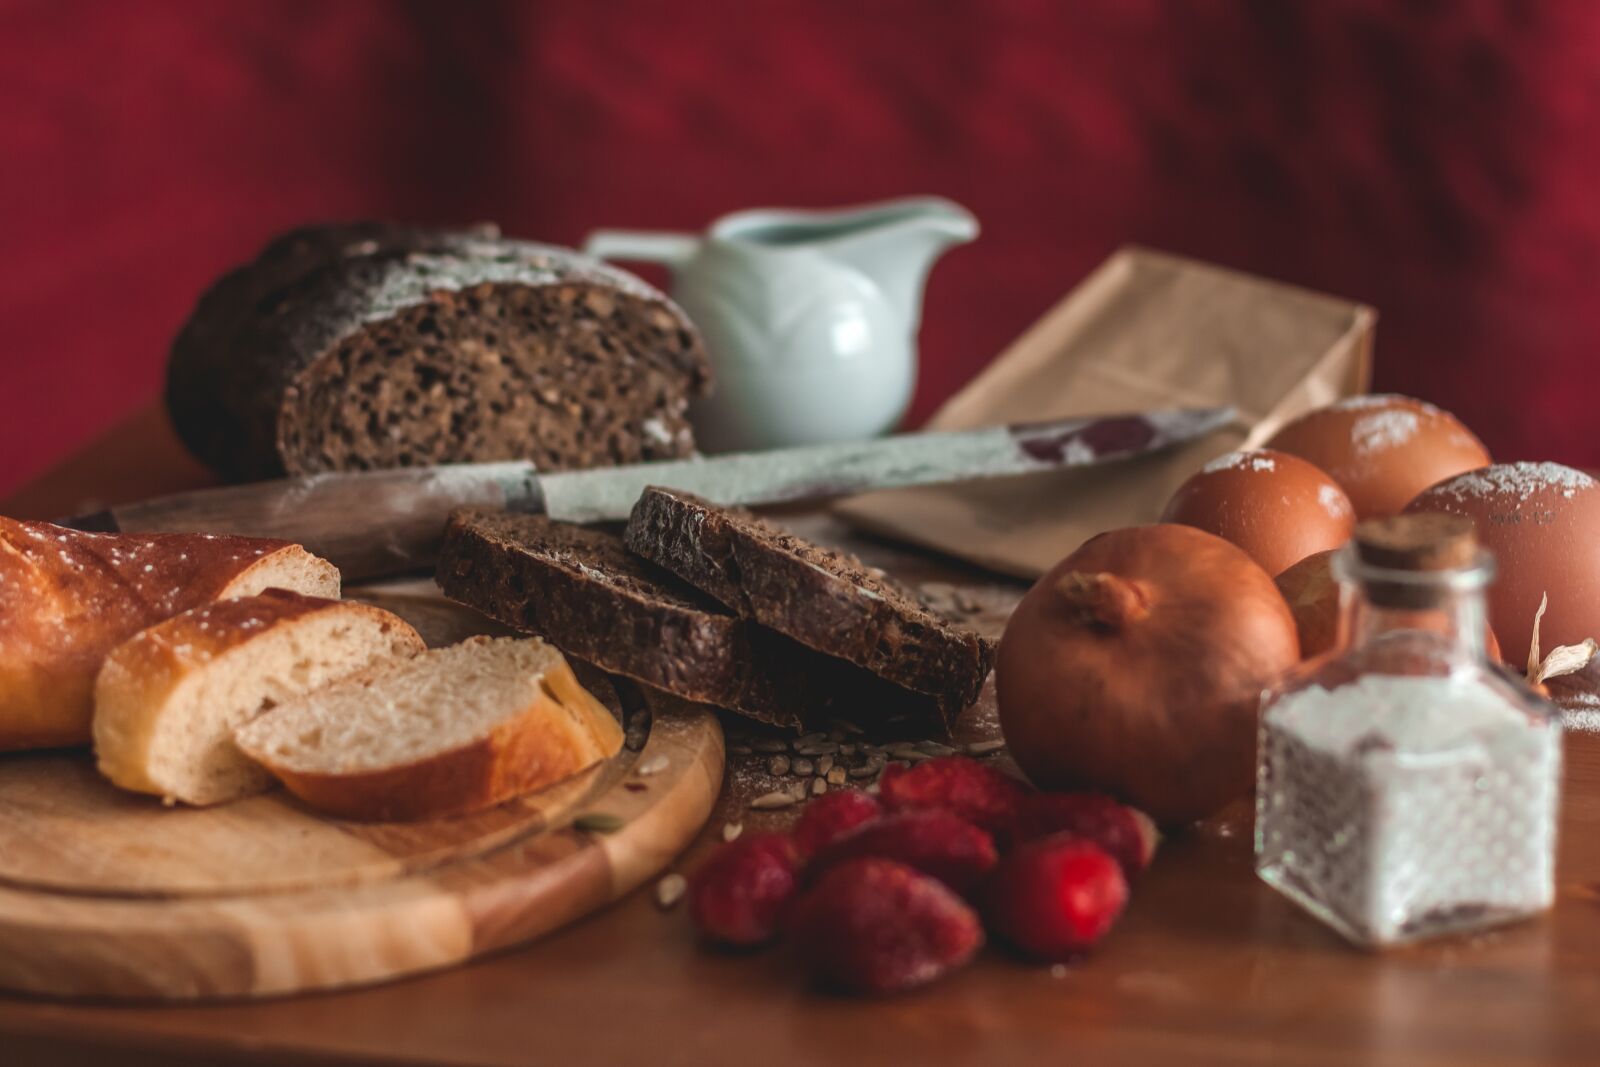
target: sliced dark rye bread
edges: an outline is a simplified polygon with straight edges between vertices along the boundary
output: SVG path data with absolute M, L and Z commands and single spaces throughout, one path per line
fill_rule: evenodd
M 445 594 L 521 631 L 539 635 L 572 656 L 683 698 L 734 710 L 771 724 L 793 726 L 837 714 L 868 721 L 934 712 L 934 702 L 735 617 L 711 599 L 627 551 L 618 534 L 535 516 L 464 508 L 453 514 L 446 530 L 436 577 Z
M 907 590 L 873 572 L 854 556 L 815 544 L 769 525 L 747 511 L 721 507 L 684 492 L 650 487 L 635 505 L 625 532 L 626 547 L 718 600 L 736 613 L 820 652 L 847 660 L 891 682 L 933 696 L 945 712 L 954 712 L 974 703 L 994 661 L 994 643 L 926 609 Z
M 530 459 L 542 469 L 587 467 L 690 455 L 695 445 L 685 412 L 689 399 L 709 391 L 711 369 L 697 334 L 685 315 L 667 297 L 630 274 L 568 249 L 501 238 L 492 227 L 459 232 L 357 223 L 303 228 L 274 241 L 257 259 L 224 277 L 205 294 L 174 344 L 167 377 L 166 400 L 179 436 L 196 455 L 228 479 L 470 461 Z

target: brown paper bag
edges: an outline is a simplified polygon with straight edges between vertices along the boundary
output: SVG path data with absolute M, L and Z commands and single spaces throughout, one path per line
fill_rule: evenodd
M 1156 520 L 1173 490 L 1204 462 L 1231 449 L 1258 446 L 1298 414 L 1368 388 L 1375 312 L 1369 307 L 1166 254 L 1127 247 L 1117 252 L 933 416 L 928 428 L 945 429 L 1167 407 L 1232 405 L 1240 412 L 1236 425 L 1176 450 L 1092 468 L 952 486 L 875 492 L 841 501 L 835 511 L 848 521 L 877 534 L 904 540 L 1008 574 L 1034 578 L 1096 532 Z

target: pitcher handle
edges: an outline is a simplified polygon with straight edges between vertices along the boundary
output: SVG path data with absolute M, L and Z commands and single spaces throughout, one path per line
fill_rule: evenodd
M 699 239 L 691 235 L 665 232 L 598 230 L 588 235 L 584 243 L 584 250 L 587 254 L 609 260 L 635 261 L 657 263 L 676 268 L 693 256 L 700 243 Z

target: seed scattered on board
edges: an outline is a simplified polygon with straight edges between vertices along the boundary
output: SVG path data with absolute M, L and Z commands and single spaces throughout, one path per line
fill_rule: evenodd
M 657 883 L 655 889 L 656 900 L 659 907 L 664 910 L 673 908 L 685 895 L 687 888 L 687 880 L 683 875 L 676 873 L 669 873 L 661 878 Z
M 585 832 L 607 834 L 612 833 L 622 828 L 626 824 L 624 819 L 612 813 L 598 812 L 592 812 L 579 815 L 574 820 L 572 825 L 575 829 Z
M 749 805 L 754 810 L 771 810 L 785 808 L 792 806 L 798 801 L 792 793 L 785 791 L 774 791 L 755 798 Z
M 738 838 L 742 832 L 744 826 L 740 823 L 732 822 L 724 824 L 721 835 L 724 842 L 730 842 Z

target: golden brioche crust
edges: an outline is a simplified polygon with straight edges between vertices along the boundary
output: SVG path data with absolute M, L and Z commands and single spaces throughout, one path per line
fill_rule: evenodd
M 281 540 L 195 534 L 94 534 L 38 522 L 0 517 L 0 751 L 85 744 L 90 738 L 94 677 L 108 651 L 145 627 L 208 601 L 257 593 L 270 585 L 292 581 L 301 593 L 338 597 L 338 570 L 298 546 Z M 288 571 L 303 571 L 299 579 L 287 579 Z
M 214 659 L 307 618 L 331 612 L 347 616 L 365 616 L 395 634 L 404 647 L 401 654 L 421 652 L 425 644 L 413 628 L 397 616 L 368 604 L 305 596 L 276 588 L 257 595 L 216 601 L 165 620 L 139 632 L 109 652 L 95 680 L 92 732 L 99 771 L 115 784 L 134 791 L 163 794 L 163 786 L 152 777 L 150 748 L 158 726 L 183 687 L 196 682 Z

